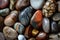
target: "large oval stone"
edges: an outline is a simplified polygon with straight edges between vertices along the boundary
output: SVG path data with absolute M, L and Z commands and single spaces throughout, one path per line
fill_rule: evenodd
M 53 15 L 52 19 L 55 21 L 59 21 L 60 19 L 60 13 L 57 13 Z
M 52 21 L 51 24 L 51 32 L 53 33 L 57 33 L 58 31 L 58 26 L 56 22 Z
M 20 10 L 25 7 L 29 5 L 29 0 L 18 0 L 16 4 L 16 9 L 19 10 Z
M 56 8 L 55 1 L 56 0 L 47 0 L 47 1 L 43 7 L 43 10 L 42 11 L 44 16 L 47 17 L 51 17 L 49 16 L 53 15 L 53 13 L 54 13 Z
M 33 8 L 30 6 L 26 8 L 19 14 L 19 20 L 21 23 L 22 24 L 25 26 L 28 25 L 30 19 L 33 13 L 32 12 Z
M 23 33 L 25 28 L 24 27 L 21 23 L 17 22 L 14 24 L 14 28 L 18 33 L 22 34 Z
M 16 31 L 12 28 L 7 26 L 6 25 L 3 29 L 3 34 L 4 32 L 5 37 L 7 40 L 12 39 L 13 39 L 17 38 L 17 34 L 18 35 Z
M 0 0 L 0 8 L 4 8 L 7 7 L 8 3 L 9 5 L 9 0 Z
M 50 29 L 50 20 L 47 18 L 43 18 L 42 24 L 44 32 L 49 33 Z
M 45 1 L 46 0 L 30 0 L 30 2 L 31 6 L 35 9 L 41 9 Z
M 30 23 L 33 27 L 37 29 L 41 28 L 42 20 L 43 19 L 41 10 L 37 10 L 32 17 Z

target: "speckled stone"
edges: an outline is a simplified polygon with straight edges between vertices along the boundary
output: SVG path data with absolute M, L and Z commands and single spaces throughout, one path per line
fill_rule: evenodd
M 6 25 L 3 29 L 3 34 L 4 32 L 5 37 L 7 40 L 12 39 L 13 39 L 17 38 L 17 34 L 18 35 L 16 31 L 12 28 L 7 26 Z
M 28 24 L 33 13 L 32 12 L 33 8 L 30 6 L 26 8 L 19 14 L 19 20 L 21 23 L 22 24 L 25 26 L 28 25 Z
M 29 5 L 29 1 L 31 0 L 18 0 L 16 4 L 16 9 L 19 10 L 20 10 L 25 7 Z
M 56 4 L 55 0 L 47 0 L 47 1 L 43 7 L 42 11 L 44 16 L 47 17 L 51 17 L 54 13 L 56 8 Z
M 37 29 L 41 28 L 42 20 L 43 19 L 41 10 L 37 10 L 32 17 L 30 23 L 33 27 Z
M 23 33 L 25 28 L 21 23 L 17 22 L 14 24 L 14 28 L 18 33 L 22 34 Z
M 55 21 L 59 21 L 60 19 L 60 13 L 57 13 L 53 15 L 52 19 Z
M 56 22 L 52 21 L 51 24 L 51 32 L 53 33 L 57 33 L 58 31 L 58 26 Z
M 25 36 L 23 35 L 18 35 L 18 40 L 26 40 Z
M 14 25 L 15 21 L 16 22 L 18 14 L 18 11 L 14 10 L 16 11 L 13 11 L 9 14 L 11 15 L 9 15 L 5 18 L 4 23 L 5 25 L 10 26 Z
M 31 39 L 27 39 L 30 40 L 37 40 L 34 38 L 29 38 Z
M 47 40 L 47 34 L 43 32 L 40 32 L 36 38 L 36 40 Z
M 0 0 L 0 9 L 3 8 L 7 7 L 8 3 L 9 5 L 9 0 Z
M 49 33 L 50 29 L 50 20 L 47 18 L 43 18 L 42 24 L 44 32 Z
M 57 2 L 58 6 L 58 12 L 60 12 L 60 0 Z
M 0 33 L 0 40 L 5 40 L 4 34 L 1 32 Z
M 0 12 L 0 16 L 7 16 L 9 13 L 9 8 L 4 8 L 6 9 L 1 9 Z
M 50 34 L 49 36 L 49 40 L 58 40 L 58 35 L 56 34 Z
M 45 1 L 46 0 L 30 0 L 30 2 L 31 6 L 35 9 L 41 9 Z

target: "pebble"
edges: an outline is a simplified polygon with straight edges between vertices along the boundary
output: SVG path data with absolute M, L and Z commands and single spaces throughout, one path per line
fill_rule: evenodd
M 4 34 L 1 32 L 0 33 L 0 40 L 5 40 Z
M 14 10 L 16 11 L 13 11 L 9 14 L 11 15 L 9 15 L 5 18 L 4 23 L 6 26 L 10 26 L 14 25 L 15 21 L 16 22 L 18 14 L 18 11 Z
M 34 38 L 29 38 L 31 39 L 27 39 L 30 40 L 37 40 Z
M 6 26 L 3 28 L 3 32 L 5 36 L 5 37 L 7 40 L 12 39 L 13 39 L 17 38 L 18 34 L 14 29 L 8 26 Z
M 47 18 L 43 18 L 42 25 L 42 29 L 43 27 L 44 32 L 49 33 L 50 29 L 50 20 Z
M 52 19 L 55 21 L 59 21 L 60 19 L 60 13 L 57 13 L 53 15 Z
M 29 5 L 29 0 L 18 0 L 16 4 L 16 9 L 19 10 L 20 10 L 25 7 Z
M 58 12 L 60 12 L 60 1 L 57 2 L 58 6 Z
M 28 25 L 28 24 L 33 13 L 32 14 L 33 8 L 30 6 L 26 8 L 19 14 L 19 20 L 21 23 L 22 24 L 25 26 Z
M 35 9 L 41 9 L 45 1 L 46 0 L 30 0 L 30 2 L 31 6 Z
M 9 0 L 0 0 L 0 9 L 7 7 L 9 3 Z
M 17 22 L 14 24 L 14 28 L 18 33 L 22 34 L 23 33 L 25 28 L 24 27 L 21 23 Z
M 36 40 L 47 40 L 47 37 L 46 39 L 47 35 L 47 34 L 43 32 L 40 32 L 36 38 Z
M 37 10 L 32 17 L 30 21 L 30 23 L 33 27 L 37 29 L 41 28 L 42 20 L 43 19 L 41 10 Z
M 42 11 L 44 16 L 46 17 L 50 17 L 54 14 L 56 7 L 56 5 L 55 0 L 47 0 L 47 1 L 43 7 Z
M 9 13 L 9 8 L 4 8 L 6 9 L 1 9 L 0 12 L 0 16 L 7 16 Z
M 18 35 L 18 40 L 26 40 L 25 36 L 23 35 Z
M 56 22 L 52 21 L 51 24 L 51 32 L 54 33 L 58 33 L 58 26 Z

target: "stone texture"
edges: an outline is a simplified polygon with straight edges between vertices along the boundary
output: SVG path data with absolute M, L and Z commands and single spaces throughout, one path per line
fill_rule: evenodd
M 30 23 L 33 27 L 37 29 L 41 28 L 42 20 L 43 19 L 41 10 L 37 10 L 32 17 Z
M 21 23 L 22 24 L 25 26 L 28 25 L 28 24 L 33 13 L 32 14 L 33 8 L 30 6 L 26 8 L 19 14 L 19 20 Z
M 23 33 L 25 28 L 21 23 L 17 22 L 14 24 L 14 28 L 18 33 L 22 34 Z
M 17 19 L 16 19 L 18 15 L 18 11 L 14 10 L 16 11 L 13 11 L 9 14 L 11 15 L 9 15 L 5 18 L 4 23 L 5 25 L 10 26 L 14 25 L 14 23 L 15 23 Z
M 35 9 L 41 9 L 45 1 L 46 0 L 30 0 L 30 2 L 31 6 Z
M 20 10 L 25 7 L 29 5 L 29 0 L 18 0 L 16 4 L 16 9 L 19 10 Z
M 53 16 L 53 14 L 55 11 L 56 6 L 55 1 L 56 0 L 47 0 L 47 1 L 43 7 L 43 10 L 42 11 L 44 16 L 46 17 L 50 17 L 52 14 Z
M 50 20 L 47 18 L 43 18 L 42 25 L 44 27 L 42 27 L 44 31 L 44 32 L 49 33 L 50 29 Z

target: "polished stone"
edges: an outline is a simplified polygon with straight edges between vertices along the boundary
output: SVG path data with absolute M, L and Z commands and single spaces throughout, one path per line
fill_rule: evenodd
M 30 23 L 33 27 L 37 29 L 41 28 L 42 20 L 43 19 L 42 15 L 42 11 L 41 10 L 37 10 L 32 17 L 30 21 Z
M 19 20 L 21 23 L 22 24 L 25 26 L 28 25 L 28 24 L 33 13 L 32 14 L 33 8 L 30 6 L 26 8 L 21 12 L 20 12 L 19 16 Z
M 47 18 L 43 18 L 42 25 L 44 32 L 49 33 L 50 29 L 50 20 Z
M 14 29 L 20 34 L 22 34 L 23 33 L 25 28 L 21 23 L 17 22 L 14 24 Z
M 30 2 L 31 6 L 35 9 L 41 9 L 45 1 L 46 0 L 30 0 Z

